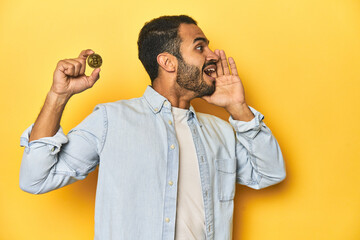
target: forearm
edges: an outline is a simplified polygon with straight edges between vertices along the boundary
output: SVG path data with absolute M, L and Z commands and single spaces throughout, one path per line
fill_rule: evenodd
M 286 173 L 282 153 L 279 145 L 276 139 L 269 129 L 263 123 L 261 129 L 254 139 L 248 139 L 248 141 L 241 140 L 241 144 L 246 146 L 248 153 L 249 160 L 255 168 L 254 170 L 261 176 L 260 187 L 265 187 L 277 183 L 285 178 Z
M 237 157 L 240 164 L 237 173 L 237 181 L 241 184 L 243 184 L 255 189 L 261 189 L 275 184 L 281 182 L 285 178 L 286 174 L 282 153 L 278 144 L 273 136 L 262 136 L 265 134 L 261 131 L 255 139 L 251 140 L 250 146 L 239 138 L 239 142 L 237 146 Z
M 60 121 L 65 107 L 70 97 L 69 96 L 59 95 L 50 91 L 47 95 L 45 102 L 34 124 L 30 137 L 29 141 L 37 140 L 44 137 L 50 137 L 55 135 L 58 130 L 60 126 Z
M 262 120 L 265 117 L 254 109 L 252 109 L 252 113 L 256 116 L 250 122 L 236 121 L 230 117 L 230 121 L 235 129 L 237 141 L 236 153 L 238 161 L 238 168 L 237 172 L 238 182 L 253 188 L 258 189 L 275 184 L 283 180 L 286 175 L 283 157 L 278 143 L 271 131 Z

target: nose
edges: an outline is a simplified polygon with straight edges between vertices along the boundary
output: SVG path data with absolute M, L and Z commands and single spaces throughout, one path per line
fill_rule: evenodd
M 219 60 L 219 56 L 215 54 L 212 50 L 209 49 L 209 51 L 207 57 L 206 56 L 207 61 L 213 61 L 218 62 Z

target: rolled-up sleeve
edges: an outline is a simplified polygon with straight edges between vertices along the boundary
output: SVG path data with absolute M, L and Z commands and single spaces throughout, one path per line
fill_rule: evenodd
M 51 137 L 46 137 L 29 142 L 29 137 L 31 133 L 33 125 L 24 131 L 20 139 L 20 146 L 25 147 L 20 169 L 20 188 L 25 191 L 30 193 L 37 194 L 44 193 L 65 186 L 78 180 L 84 179 L 91 171 L 95 170 L 99 162 L 99 157 L 106 138 L 107 126 L 107 119 L 105 106 L 98 105 L 88 117 L 66 135 L 65 135 L 61 126 L 55 135 Z
M 235 120 L 230 116 L 229 121 L 235 130 L 236 134 L 237 181 L 238 183 L 256 189 L 260 189 L 277 183 L 283 180 L 286 175 L 285 166 L 280 146 L 270 130 L 263 121 L 264 116 L 253 108 L 249 107 L 255 116 L 251 121 L 247 122 Z

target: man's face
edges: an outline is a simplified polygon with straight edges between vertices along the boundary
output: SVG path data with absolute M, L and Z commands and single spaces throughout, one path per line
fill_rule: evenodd
M 179 35 L 181 39 L 180 51 L 183 59 L 178 59 L 177 83 L 182 87 L 188 90 L 195 92 L 197 97 L 212 95 L 215 90 L 216 63 L 219 59 L 217 55 L 209 49 L 208 44 L 209 42 L 199 27 L 193 24 L 181 24 L 179 28 Z

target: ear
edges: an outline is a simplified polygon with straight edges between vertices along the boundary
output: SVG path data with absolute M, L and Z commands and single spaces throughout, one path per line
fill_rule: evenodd
M 171 73 L 169 72 L 174 72 L 176 71 L 177 61 L 176 57 L 171 54 L 164 52 L 165 53 L 160 53 L 157 57 L 157 61 L 160 67 L 165 71 Z

